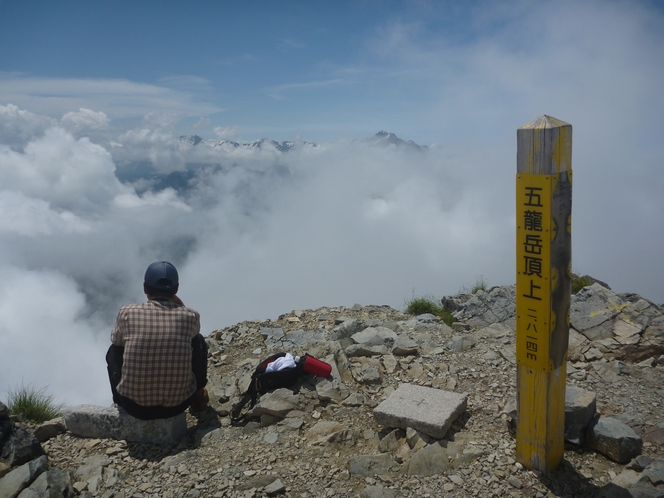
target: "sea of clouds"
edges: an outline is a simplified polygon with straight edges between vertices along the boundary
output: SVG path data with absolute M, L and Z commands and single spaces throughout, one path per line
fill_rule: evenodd
M 118 307 L 142 299 L 142 276 L 147 264 L 158 259 L 170 260 L 180 269 L 182 300 L 202 313 L 203 334 L 244 320 L 272 318 L 294 309 L 361 304 L 387 304 L 400 309 L 411 295 L 456 293 L 463 285 L 473 285 L 480 274 L 491 284 L 513 283 L 513 164 L 491 170 L 434 146 L 425 151 L 371 145 L 360 140 L 306 146 L 298 144 L 286 154 L 266 145 L 261 149 L 225 152 L 201 144 L 193 146 L 177 139 L 166 117 L 149 115 L 135 129 L 115 130 L 104 113 L 83 109 L 65 114 L 59 121 L 9 105 L 0 106 L 0 373 L 2 391 L 23 385 L 45 386 L 69 402 L 110 403 L 103 357 Z M 152 175 L 123 183 L 115 173 L 150 164 Z M 190 171 L 183 188 L 163 188 L 164 174 Z

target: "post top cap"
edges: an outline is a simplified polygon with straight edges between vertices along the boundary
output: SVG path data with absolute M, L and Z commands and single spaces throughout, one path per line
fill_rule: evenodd
M 548 115 L 543 115 L 528 123 L 519 129 L 547 129 L 567 126 L 571 126 L 570 124 L 560 120 Z

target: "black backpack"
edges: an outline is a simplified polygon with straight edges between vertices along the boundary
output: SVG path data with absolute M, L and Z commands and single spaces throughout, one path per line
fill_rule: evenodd
M 231 421 L 237 422 L 243 419 L 246 414 L 242 415 L 242 410 L 247 403 L 251 400 L 250 409 L 255 406 L 258 396 L 279 388 L 289 387 L 296 383 L 299 379 L 310 374 L 303 371 L 302 366 L 302 362 L 296 362 L 295 367 L 272 372 L 265 372 L 268 365 L 277 359 L 286 355 L 286 353 L 282 352 L 268 357 L 259 364 L 254 371 L 251 378 L 251 383 L 239 402 L 233 405 L 231 413 Z

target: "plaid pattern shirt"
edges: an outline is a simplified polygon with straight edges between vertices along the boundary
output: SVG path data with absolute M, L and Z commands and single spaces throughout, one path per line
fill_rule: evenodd
M 165 299 L 152 299 L 146 302 L 122 307 L 117 316 L 116 323 L 111 333 L 111 342 L 115 345 L 124 347 L 122 378 L 117 387 L 117 392 L 142 406 L 162 406 L 167 407 L 179 405 L 192 395 L 196 389 L 196 382 L 192 367 L 192 353 L 191 340 L 200 330 L 200 314 L 192 309 Z

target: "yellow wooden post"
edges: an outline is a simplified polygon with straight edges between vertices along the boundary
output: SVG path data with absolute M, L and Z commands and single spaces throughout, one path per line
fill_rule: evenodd
M 517 130 L 516 223 L 517 227 L 516 294 L 517 315 L 516 326 L 517 390 L 517 437 L 516 460 L 529 469 L 548 472 L 556 468 L 562 460 L 564 449 L 564 435 L 566 368 L 569 331 L 569 315 L 571 291 L 571 276 L 572 126 L 545 114 Z

